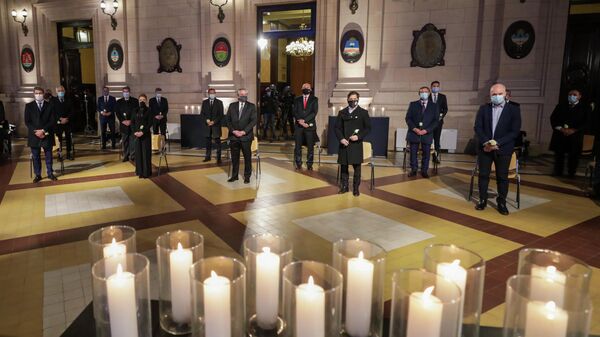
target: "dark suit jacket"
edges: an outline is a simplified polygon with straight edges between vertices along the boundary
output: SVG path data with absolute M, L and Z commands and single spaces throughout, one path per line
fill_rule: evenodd
M 254 139 L 253 130 L 257 123 L 257 114 L 256 107 L 253 103 L 247 102 L 244 104 L 244 108 L 242 112 L 241 118 L 239 118 L 239 102 L 234 102 L 229 105 L 226 117 L 226 123 L 229 129 L 229 140 L 251 141 Z M 246 134 L 240 138 L 236 137 L 231 133 L 235 130 L 242 131 L 242 130 L 246 132 Z
M 74 116 L 73 115 L 72 103 L 71 102 L 67 97 L 64 98 L 62 103 L 61 103 L 59 98 L 58 97 L 54 97 L 50 100 L 54 107 L 57 119 L 62 118 L 68 118 L 70 123 L 71 122 Z
M 36 100 L 26 104 L 24 115 L 25 123 L 28 129 L 28 147 L 43 147 L 45 148 L 54 146 L 54 129 L 57 119 L 52 103 L 44 102 L 41 112 L 39 109 Z M 34 131 L 41 129 L 48 133 L 45 138 L 41 139 L 35 136 Z
M 422 109 L 421 100 L 410 102 L 405 120 L 408 126 L 407 141 L 411 143 L 420 143 L 431 144 L 433 141 L 433 130 L 437 127 L 439 118 L 439 109 L 438 105 L 429 100 L 426 107 L 425 112 L 421 112 Z M 427 131 L 427 135 L 420 136 L 412 131 L 415 128 L 419 128 Z M 419 123 L 423 123 L 420 127 Z
M 121 123 L 122 121 L 127 120 L 132 120 L 134 111 L 139 108 L 139 102 L 137 98 L 130 97 L 127 101 L 123 98 L 119 99 L 116 104 L 116 110 L 115 108 L 116 115 L 119 121 L 119 129 L 121 134 L 127 134 L 131 133 L 131 128 Z
M 353 164 L 361 164 L 363 161 L 363 139 L 371 132 L 371 124 L 370 117 L 367 110 L 359 106 L 350 115 L 348 106 L 341 110 L 337 117 L 335 127 L 335 134 L 339 144 L 338 163 L 346 165 Z M 358 137 L 358 141 L 350 141 L 350 137 L 355 134 L 355 130 L 359 130 L 356 134 Z M 343 138 L 350 142 L 348 146 L 344 146 L 340 142 Z
M 164 117 L 163 120 L 166 120 L 169 108 L 168 101 L 165 97 L 161 97 L 159 105 L 157 102 L 156 96 L 152 98 L 150 98 L 149 103 L 149 107 L 153 118 L 161 113 Z
M 308 125 L 313 124 L 313 127 L 304 128 L 296 122 L 295 124 L 296 128 L 307 130 L 316 130 L 316 124 L 315 120 L 318 112 L 318 98 L 312 95 L 311 94 L 308 98 L 306 109 L 304 109 L 303 97 L 302 95 L 295 98 L 294 101 L 293 112 L 295 120 L 303 119 Z
M 561 103 L 556 106 L 550 118 L 553 131 L 553 133 L 550 144 L 550 150 L 555 151 L 565 150 L 566 151 L 578 149 L 580 151 L 583 144 L 583 138 L 591 109 L 589 105 L 583 102 L 580 102 L 571 107 L 568 103 Z M 572 136 L 565 136 L 559 131 L 554 128 L 566 125 L 569 127 L 577 130 Z
M 104 110 L 111 113 L 111 115 L 106 117 L 101 114 L 99 114 L 100 121 L 103 121 L 114 120 L 115 117 L 114 112 L 115 114 L 116 102 L 117 102 L 115 97 L 109 94 L 108 98 L 108 102 L 106 105 L 104 101 L 104 96 L 102 96 L 98 97 L 97 106 L 97 110 L 99 113 L 103 111 Z
M 515 105 L 515 106 L 520 107 L 520 104 L 514 101 L 510 100 L 506 103 L 510 104 Z
M 443 124 L 443 120 L 448 112 L 448 108 L 447 99 L 446 95 L 442 94 L 443 93 L 438 93 L 437 96 L 437 101 L 435 102 L 438 106 L 439 110 L 439 114 L 443 115 L 439 118 L 439 124 Z M 433 94 L 434 96 L 433 92 L 430 96 L 430 101 L 434 102 L 433 101 Z
M 202 135 L 205 137 L 219 138 L 222 136 L 221 131 L 222 122 L 224 118 L 224 109 L 223 102 L 215 97 L 212 107 L 211 107 L 209 99 L 203 100 L 201 108 L 201 117 L 203 122 L 206 123 L 206 120 L 209 119 L 215 122 L 213 126 L 205 128 L 205 134 Z
M 5 111 L 4 106 L 2 101 L 0 101 L 0 122 L 4 121 L 6 119 L 5 115 Z
M 481 105 L 477 114 L 474 127 L 475 132 L 478 138 L 478 145 L 481 150 L 484 144 L 490 140 L 494 139 L 499 147 L 498 154 L 503 155 L 511 155 L 514 150 L 515 142 L 520 135 L 521 123 L 521 115 L 519 107 L 511 104 L 505 104 L 494 133 L 492 131 L 493 118 L 492 113 L 492 106 L 490 102 L 486 104 Z

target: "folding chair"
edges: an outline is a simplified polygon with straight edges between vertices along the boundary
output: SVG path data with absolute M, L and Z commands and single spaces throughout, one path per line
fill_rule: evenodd
M 403 170 L 407 170 L 407 156 L 410 157 L 410 143 L 407 141 L 406 145 L 403 152 L 403 164 L 402 166 Z M 430 159 L 431 157 L 430 163 L 433 163 L 433 173 L 437 174 L 438 170 L 438 163 L 433 160 L 433 155 L 436 154 L 435 147 L 435 146 L 432 142 L 430 149 Z M 422 149 L 418 150 L 422 153 Z M 440 157 L 438 154 L 438 159 L 439 161 Z
M 375 167 L 373 159 L 372 146 L 371 142 L 363 142 L 363 161 L 362 166 L 370 166 L 370 182 L 369 189 L 372 190 L 374 189 L 375 181 L 375 176 L 374 169 Z M 338 164 L 337 175 L 336 180 L 339 185 L 341 178 L 341 168 Z
M 520 182 L 519 164 L 519 160 L 517 156 L 517 151 L 513 151 L 510 162 L 509 166 L 508 179 L 511 180 L 513 179 L 516 180 L 516 188 L 517 186 L 516 195 L 516 208 L 519 209 L 520 207 Z M 475 166 L 473 170 L 471 175 L 469 192 L 467 200 L 471 201 L 473 193 L 474 187 L 474 177 L 479 173 L 478 161 L 476 161 Z M 490 181 L 494 175 L 495 177 L 495 166 L 496 165 L 492 164 L 490 177 Z
M 321 164 L 321 155 L 322 151 L 320 138 L 316 132 L 316 130 L 314 135 L 315 139 L 314 148 L 316 148 L 316 152 L 318 157 L 317 160 L 318 166 L 322 165 Z M 292 162 L 292 166 L 293 164 L 295 169 L 295 163 L 293 159 Z M 304 147 L 306 147 L 306 145 L 304 141 L 302 145 Z
M 160 145 L 159 154 L 159 162 L 157 175 L 159 175 L 160 177 L 161 171 L 163 158 L 166 166 L 167 172 L 169 171 L 169 167 L 167 157 L 167 142 L 165 138 L 165 136 L 159 135 L 160 137 L 159 141 Z

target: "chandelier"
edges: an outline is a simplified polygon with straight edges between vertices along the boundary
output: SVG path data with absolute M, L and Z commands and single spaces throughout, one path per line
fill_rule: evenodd
M 314 51 L 314 41 L 306 38 L 300 38 L 299 40 L 293 41 L 286 46 L 286 54 L 296 57 L 304 57 L 313 55 Z

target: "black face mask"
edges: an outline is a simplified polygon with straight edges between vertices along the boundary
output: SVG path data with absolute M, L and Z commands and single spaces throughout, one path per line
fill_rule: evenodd
M 311 89 L 305 88 L 303 90 L 302 88 L 302 93 L 305 95 L 307 95 L 311 93 Z
M 144 109 L 147 107 L 146 103 L 144 102 L 140 102 L 140 107 Z
M 349 107 L 354 108 L 358 105 L 358 101 L 356 100 L 348 100 L 348 103 Z
M 239 102 L 246 102 L 248 98 L 247 96 L 239 96 L 238 99 Z

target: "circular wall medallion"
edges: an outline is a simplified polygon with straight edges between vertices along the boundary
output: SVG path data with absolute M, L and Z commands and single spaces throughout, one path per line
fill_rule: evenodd
M 215 40 L 212 47 L 212 57 L 215 64 L 219 67 L 225 67 L 229 62 L 231 58 L 231 46 L 228 40 L 224 37 L 220 37 Z
M 361 58 L 364 51 L 364 39 L 362 34 L 357 30 L 349 30 L 343 34 L 340 43 L 340 53 L 343 60 L 348 63 L 353 63 L 357 62 Z
M 28 46 L 24 46 L 21 52 L 21 63 L 22 67 L 25 72 L 30 72 L 34 69 L 35 65 L 35 58 L 33 50 Z
M 109 44 L 107 52 L 108 63 L 112 70 L 117 70 L 122 67 L 124 59 L 124 53 L 120 43 L 118 41 L 114 41 Z
M 520 59 L 526 57 L 531 51 L 535 42 L 535 32 L 533 27 L 529 22 L 521 20 L 522 21 L 517 21 L 511 24 L 507 29 L 504 36 L 504 48 L 508 56 L 515 59 Z

